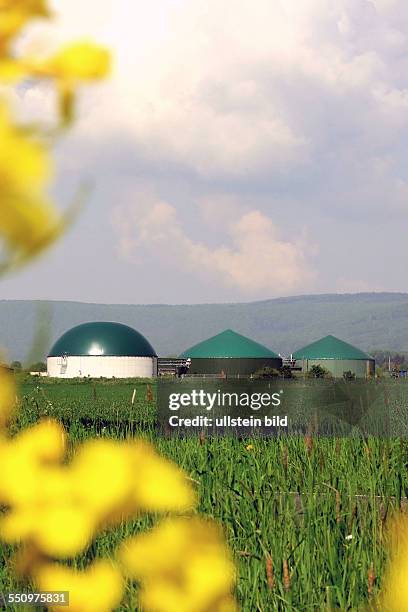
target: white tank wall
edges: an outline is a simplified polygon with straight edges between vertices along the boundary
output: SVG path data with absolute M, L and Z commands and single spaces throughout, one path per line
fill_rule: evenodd
M 84 377 L 92 377 L 96 378 L 103 377 L 109 378 L 113 377 L 118 378 L 151 377 L 157 375 L 157 358 L 147 357 L 125 357 L 103 356 L 70 356 L 66 358 L 60 357 L 47 357 L 47 366 L 48 376 L 53 377 L 65 378 Z

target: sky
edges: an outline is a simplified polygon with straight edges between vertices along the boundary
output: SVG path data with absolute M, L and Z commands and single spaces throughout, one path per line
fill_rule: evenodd
M 56 178 L 51 192 L 61 208 L 69 206 L 84 183 L 92 185 L 83 212 L 68 233 L 44 257 L 1 283 L 0 299 L 46 299 L 109 303 L 188 303 L 248 301 L 300 294 L 382 291 L 408 291 L 407 263 L 408 201 L 408 2 L 402 0 L 219 0 L 74 0 L 54 2 L 55 18 L 51 24 L 37 23 L 25 35 L 20 48 L 31 51 L 52 49 L 76 39 L 91 39 L 110 48 L 114 60 L 112 75 L 105 83 L 82 88 L 75 127 L 56 144 Z M 15 110 L 23 116 L 53 119 L 55 99 L 47 87 L 29 84 L 18 92 Z

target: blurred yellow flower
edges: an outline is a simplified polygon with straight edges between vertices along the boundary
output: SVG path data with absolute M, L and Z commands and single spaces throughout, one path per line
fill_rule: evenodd
M 384 578 L 384 584 L 382 596 L 381 595 L 379 609 L 382 612 L 408 612 L 408 555 L 406 551 L 405 554 L 395 556 L 387 574 Z
M 51 161 L 45 146 L 40 140 L 26 130 L 19 129 L 12 124 L 4 106 L 0 106 L 0 237 L 4 242 L 7 260 L 2 263 L 3 267 L 15 265 L 38 253 L 59 235 L 64 227 L 61 219 L 45 194 L 45 189 L 51 177 Z
M 167 519 L 152 530 L 130 539 L 122 545 L 119 556 L 128 575 L 141 584 L 140 597 L 141 606 L 145 611 L 164 612 L 234 612 L 238 609 L 231 593 L 235 582 L 235 569 L 231 560 L 220 529 L 214 522 L 194 517 Z
M 255 447 L 251 444 L 249 444 L 246 446 L 246 450 L 249 451 L 253 450 L 254 448 Z
M 13 124 L 4 104 L 0 102 L 0 236 L 5 254 L 5 261 L 0 261 L 0 273 L 23 263 L 43 250 L 61 234 L 66 224 L 47 195 L 47 188 L 53 175 L 49 147 L 37 132 L 22 129 Z M 80 42 L 67 46 L 48 59 L 42 60 L 13 56 L 8 49 L 9 42 L 33 16 L 49 16 L 46 0 L 0 0 L 0 81 L 11 83 L 27 77 L 41 79 L 54 79 L 59 93 L 61 120 L 68 124 L 73 118 L 76 87 L 83 82 L 101 79 L 109 72 L 110 56 L 106 49 L 88 42 Z
M 4 427 L 12 414 L 15 405 L 16 391 L 13 375 L 0 365 L 0 429 Z
M 49 17 L 48 2 L 45 0 L 0 0 L 0 55 L 7 53 L 11 41 L 20 31 L 26 24 L 30 20 L 36 17 Z
M 69 123 L 73 118 L 76 88 L 84 82 L 99 80 L 106 77 L 109 73 L 111 60 L 109 51 L 103 47 L 99 46 L 87 41 L 79 41 L 63 48 L 50 58 L 40 59 L 29 57 L 22 57 L 18 58 L 6 56 L 0 59 L 0 80 L 10 84 L 26 78 L 51 79 L 55 81 L 58 89 L 60 105 L 60 114 L 63 122 Z
M 93 512 L 99 514 L 101 521 L 117 520 L 124 514 L 147 511 L 161 512 L 166 511 L 183 511 L 191 508 L 195 505 L 196 499 L 194 492 L 184 473 L 175 465 L 157 454 L 152 446 L 142 441 L 125 443 L 109 440 L 93 440 L 84 444 L 78 451 L 72 463 L 72 468 L 76 484 L 76 493 L 85 505 Z
M 35 503 L 17 508 L 6 513 L 0 524 L 0 536 L 6 542 L 12 544 L 27 542 L 36 547 L 41 553 L 54 558 L 68 558 L 76 556 L 89 546 L 96 532 L 96 520 L 84 508 L 64 499 L 60 501 L 56 500 L 52 503 Z
M 83 82 L 99 80 L 107 76 L 110 70 L 110 54 L 105 48 L 86 41 L 80 41 L 65 47 L 52 57 L 39 61 L 21 60 L 22 64 L 30 75 L 42 78 L 50 78 L 55 80 L 58 88 L 60 104 L 60 116 L 67 125 L 73 120 L 76 88 Z M 7 66 L 3 70 L 7 76 Z M 19 78 L 17 75 L 18 67 L 14 78 Z M 12 70 L 9 66 L 9 73 L 12 74 Z
M 74 85 L 80 82 L 96 80 L 106 77 L 110 69 L 110 55 L 107 49 L 87 41 L 79 41 L 63 48 L 55 55 L 45 60 L 34 65 L 35 73 L 39 76 L 44 76 L 53 78 Z
M 400 515 L 392 524 L 389 535 L 390 559 L 383 581 L 382 591 L 379 598 L 378 605 L 378 609 L 382 612 L 408 612 L 408 516 Z
M 0 82 L 7 84 L 14 83 L 26 77 L 27 73 L 25 67 L 17 60 L 11 58 L 5 57 L 0 57 Z
M 8 505 L 9 509 L 0 519 L 0 535 L 7 542 L 14 543 L 26 540 L 34 543 L 47 554 L 68 556 L 81 550 L 88 544 L 93 532 L 93 524 L 86 513 L 75 505 L 71 495 L 72 487 L 67 468 L 61 464 L 65 450 L 65 434 L 61 425 L 55 421 L 45 420 L 25 430 L 11 440 L 4 439 L 0 447 L 0 504 Z
M 37 498 L 40 485 L 44 486 L 44 466 L 48 462 L 62 459 L 65 447 L 65 434 L 61 425 L 54 421 L 44 420 L 33 426 L 24 430 L 17 436 L 10 440 L 5 440 L 0 446 L 0 504 L 11 505 L 23 503 L 30 503 Z
M 131 447 L 133 468 L 138 477 L 133 479 L 133 503 L 143 511 L 163 512 L 168 511 L 180 512 L 190 510 L 197 504 L 197 497 L 184 472 L 175 464 L 156 453 L 153 446 L 139 439 Z
M 143 442 L 122 443 L 109 440 L 92 440 L 82 444 L 70 465 L 64 465 L 65 435 L 62 426 L 49 419 L 25 430 L 13 439 L 0 445 L 0 502 L 11 507 L 0 521 L 0 535 L 8 543 L 28 541 L 38 547 L 43 553 L 54 557 L 65 558 L 75 555 L 85 550 L 100 527 L 106 524 L 119 521 L 137 512 L 192 509 L 196 500 L 190 483 L 179 468 L 157 455 L 151 446 Z
M 123 589 L 123 579 L 121 573 L 117 567 L 107 560 L 98 560 L 82 572 L 63 566 L 49 563 L 41 565 L 35 570 L 34 577 L 37 587 L 44 591 L 69 591 L 69 605 L 63 608 L 75 612 L 107 612 L 116 608 L 122 599 Z M 54 606 L 47 609 L 61 611 L 61 606 Z
M 52 419 L 43 419 L 34 425 L 21 431 L 19 435 L 12 439 L 12 443 L 16 446 L 16 452 L 29 455 L 36 461 L 43 462 L 52 462 L 61 461 L 64 457 L 66 449 L 66 436 L 65 431 L 61 423 Z
M 100 440 L 89 440 L 78 448 L 71 464 L 71 468 L 75 489 L 75 496 L 92 512 L 99 516 L 101 520 L 122 509 L 128 504 L 131 494 L 131 482 L 138 476 L 133 472 L 128 450 L 126 444 L 111 440 Z

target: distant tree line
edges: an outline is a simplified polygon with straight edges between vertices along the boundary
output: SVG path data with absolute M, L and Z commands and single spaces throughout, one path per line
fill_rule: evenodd
M 47 370 L 47 366 L 45 362 L 40 361 L 32 364 L 24 368 L 20 361 L 15 360 L 10 363 L 9 367 L 16 372 L 44 372 Z
M 391 370 L 395 370 L 399 371 L 404 370 L 408 370 L 408 353 L 391 351 L 387 350 L 376 350 L 374 351 L 370 351 L 370 353 L 375 359 L 377 369 L 380 368 L 387 371 L 390 364 Z

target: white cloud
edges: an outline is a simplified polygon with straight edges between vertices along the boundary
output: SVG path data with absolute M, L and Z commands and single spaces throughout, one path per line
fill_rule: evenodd
M 370 287 L 371 252 L 380 242 L 383 256 L 378 284 L 397 289 L 405 283 L 388 253 L 397 248 L 401 261 L 405 247 L 394 237 L 400 235 L 408 208 L 408 172 L 406 161 L 408 130 L 408 3 L 404 0 L 257 0 L 255 10 L 253 0 L 153 0 L 140 4 L 129 0 L 54 1 L 59 20 L 49 26 L 36 25 L 23 43 L 34 48 L 44 37 L 51 45 L 87 36 L 111 47 L 116 62 L 110 82 L 85 89 L 78 122 L 66 146 L 58 149 L 63 169 L 73 183 L 85 172 L 94 176 L 98 189 L 98 216 L 94 231 L 109 231 L 107 220 L 111 206 L 124 204 L 129 219 L 117 218 L 123 251 L 130 260 L 138 259 L 147 274 L 165 265 L 159 253 L 173 254 L 181 275 L 198 268 L 212 286 L 229 284 L 222 296 L 232 300 L 246 294 L 264 297 L 302 290 L 335 288 L 340 268 L 353 270 L 337 282 L 344 287 Z M 47 90 L 25 89 L 22 100 L 41 116 L 53 106 Z M 295 238 L 306 225 L 311 242 L 321 245 L 315 284 L 311 281 L 310 247 Z M 150 185 L 153 196 L 142 195 L 128 208 L 129 196 L 139 184 Z M 183 280 L 173 268 L 175 292 L 184 299 Z M 107 254 L 101 269 L 114 265 Z M 214 289 L 207 299 L 217 299 L 220 294 Z
M 408 49 L 407 33 L 395 21 L 395 10 L 399 11 L 402 24 L 408 17 L 407 5 L 401 0 L 339 0 L 334 3 L 330 0 L 258 0 L 254 11 L 252 0 L 238 2 L 213 0 L 152 0 L 142 5 L 126 0 L 72 0 L 68 3 L 54 2 L 59 19 L 46 30 L 50 39 L 69 40 L 73 37 L 91 36 L 111 47 L 115 58 L 115 70 L 110 84 L 102 87 L 83 104 L 83 121 L 78 125 L 77 137 L 91 141 L 121 134 L 132 140 L 138 155 L 148 163 L 171 164 L 194 171 L 205 178 L 236 178 L 288 174 L 310 166 L 332 138 L 342 132 L 350 136 L 343 145 L 349 155 L 361 155 L 355 138 L 361 136 L 366 148 L 387 146 L 391 137 L 398 137 L 397 130 L 407 126 L 406 104 L 408 81 L 405 59 Z M 28 41 L 28 45 L 43 34 L 44 28 L 36 27 Z
M 317 164 L 327 164 L 328 155 L 346 159 L 377 156 L 398 137 L 398 132 L 407 126 L 406 97 L 408 82 L 401 82 L 401 61 L 407 46 L 406 37 L 392 18 L 394 3 L 370 3 L 365 0 L 285 0 L 278 2 L 258 0 L 256 12 L 250 0 L 235 3 L 215 0 L 155 0 L 143 5 L 125 0 L 104 0 L 83 2 L 72 0 L 68 3 L 54 3 L 60 19 L 57 23 L 56 38 L 68 40 L 74 37 L 90 35 L 111 47 L 115 57 L 115 70 L 111 83 L 98 89 L 96 95 L 88 94 L 83 105 L 83 120 L 77 128 L 78 139 L 90 143 L 106 142 L 118 135 L 131 141 L 136 155 L 148 164 L 192 170 L 207 179 L 237 180 L 282 176 L 308 172 Z M 386 176 L 385 181 L 394 182 L 394 177 Z
M 278 229 L 269 217 L 256 210 L 245 213 L 228 224 L 225 238 L 228 244 L 221 244 L 214 248 L 206 244 L 204 226 L 202 239 L 192 240 L 182 226 L 175 207 L 168 202 L 155 199 L 151 194 L 143 193 L 135 198 L 135 205 L 115 208 L 114 222 L 120 237 L 120 247 L 122 256 L 133 261 L 153 255 L 157 257 L 159 266 L 177 268 L 199 277 L 203 277 L 215 286 L 233 286 L 243 295 L 257 295 L 265 292 L 269 295 L 287 294 L 310 285 L 314 277 L 308 257 L 314 250 L 307 245 L 303 236 L 291 241 L 280 237 Z

